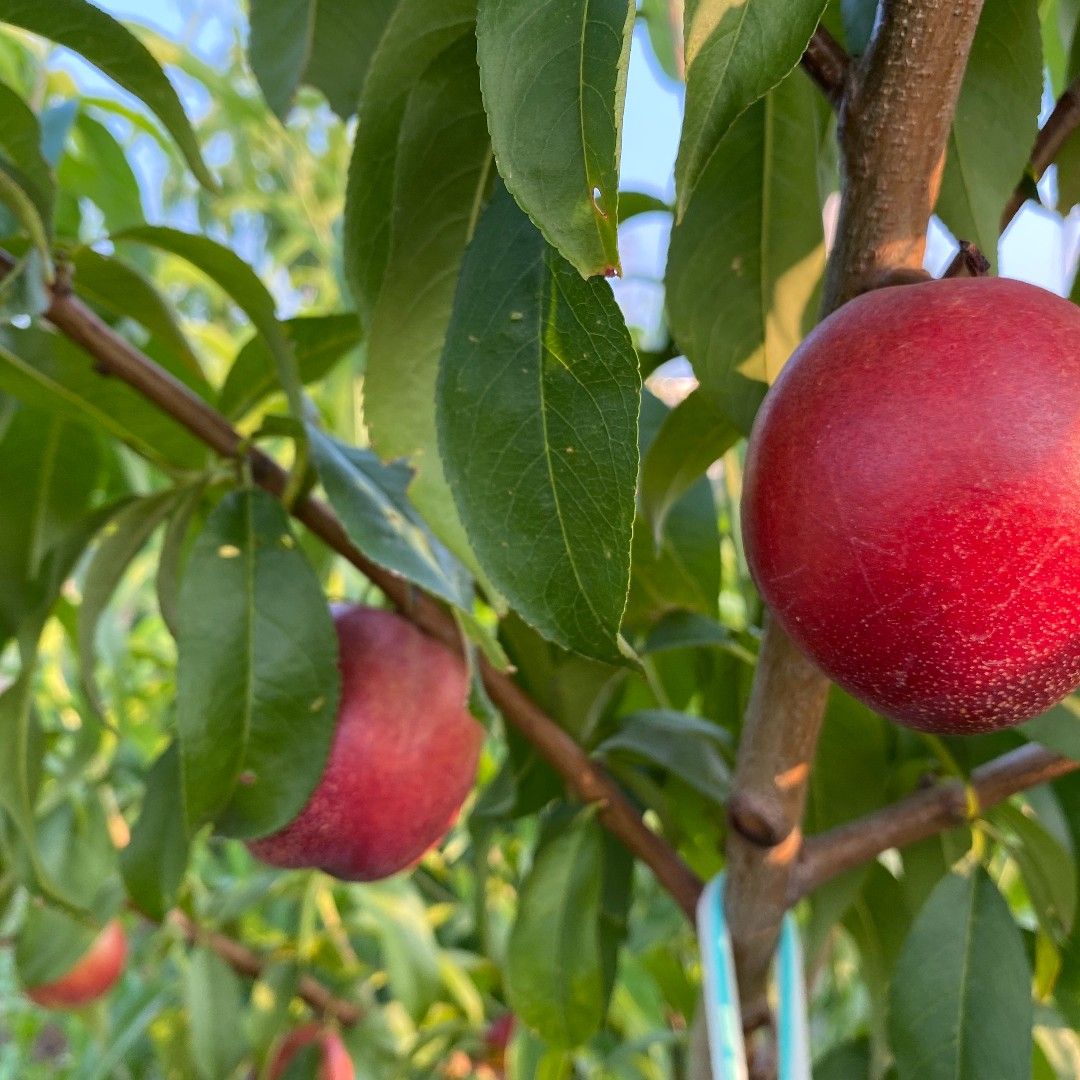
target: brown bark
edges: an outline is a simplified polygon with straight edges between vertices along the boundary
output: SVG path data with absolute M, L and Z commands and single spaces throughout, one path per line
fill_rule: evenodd
M 885 0 L 880 28 L 865 57 L 848 71 L 840 115 L 842 187 L 837 239 L 827 267 L 823 311 L 827 314 L 855 295 L 884 271 L 921 270 L 929 217 L 937 197 L 949 130 L 982 0 L 939 4 L 929 0 Z M 828 683 L 798 651 L 779 626 L 772 625 L 765 635 L 742 739 L 731 805 L 727 897 L 744 1017 L 763 1015 L 768 973 L 801 844 L 800 826 L 809 772 L 827 697 Z

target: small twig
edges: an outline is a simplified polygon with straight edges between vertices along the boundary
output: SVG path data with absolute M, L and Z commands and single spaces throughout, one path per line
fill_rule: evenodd
M 990 269 L 990 262 L 978 247 L 962 239 L 959 243 L 959 250 L 942 275 L 942 278 L 970 278 L 986 276 Z
M 487 692 L 506 720 L 529 741 L 583 802 L 599 804 L 598 818 L 612 834 L 648 866 L 691 920 L 703 884 L 665 840 L 645 824 L 634 803 L 599 765 L 510 678 L 480 658 L 480 669 Z M 124 382 L 196 436 L 221 457 L 232 461 L 245 454 L 253 482 L 280 499 L 287 489 L 288 474 L 258 448 L 248 447 L 223 415 L 113 330 L 75 295 L 54 296 L 45 317 L 114 377 Z M 373 583 L 417 626 L 459 653 L 463 647 L 456 620 L 443 606 L 399 576 L 372 562 L 353 544 L 330 506 L 306 494 L 289 507 L 292 515 Z M 13 257 L 0 250 L 0 275 L 14 267 Z
M 1069 137 L 1080 125 L 1080 76 L 1064 92 L 1044 125 L 1038 133 L 1032 152 L 1026 177 L 1017 187 L 1003 213 L 1000 228 L 1003 233 L 1028 198 L 1031 181 L 1037 182 L 1053 162 Z
M 178 929 L 189 942 L 207 947 L 227 962 L 235 971 L 252 979 L 260 978 L 269 964 L 266 958 L 227 936 L 201 927 L 179 909 L 170 912 L 166 920 Z M 322 1016 L 332 1018 L 345 1027 L 359 1023 L 365 1013 L 359 1006 L 337 997 L 319 981 L 308 975 L 302 975 L 297 985 L 297 995 Z
M 952 780 L 915 793 L 871 815 L 807 839 L 790 885 L 788 902 L 792 904 L 839 874 L 868 862 L 886 850 L 906 846 L 966 822 L 970 818 L 968 797 L 973 792 L 981 812 L 1017 793 L 1064 776 L 1080 768 L 1080 762 L 1065 758 L 1037 744 L 1029 744 L 974 769 L 966 786 L 962 781 Z
M 844 97 L 851 61 L 850 56 L 824 25 L 819 25 L 808 45 L 801 59 L 802 65 L 813 80 L 826 95 L 834 108 L 839 109 Z

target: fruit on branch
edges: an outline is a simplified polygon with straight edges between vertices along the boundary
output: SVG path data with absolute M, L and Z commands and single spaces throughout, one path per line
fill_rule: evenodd
M 502 1075 L 506 1067 L 507 1050 L 513 1037 L 516 1026 L 516 1018 L 513 1013 L 507 1012 L 494 1019 L 488 1026 L 485 1033 L 485 1041 L 487 1052 L 487 1063 L 496 1071 L 496 1075 Z
M 286 1036 L 276 1049 L 268 1072 L 269 1080 L 280 1080 L 298 1054 L 309 1046 L 315 1046 L 319 1055 L 318 1080 L 354 1080 L 355 1074 L 354 1066 L 340 1035 L 334 1030 L 322 1027 L 316 1023 L 309 1023 L 294 1030 Z
M 871 707 L 913 727 L 940 733 L 974 733 L 1016 724 L 1047 709 L 1080 683 L 1080 308 L 1040 288 L 1001 279 L 955 279 L 881 290 L 860 296 L 826 319 L 795 352 L 767 397 L 751 434 L 743 499 L 743 530 L 750 570 L 771 610 L 789 634 L 828 675 Z
M 280 831 L 250 843 L 251 850 L 266 863 L 285 868 L 318 868 L 344 880 L 368 881 L 387 877 L 416 863 L 451 827 L 472 785 L 484 732 L 467 708 L 469 687 L 466 667 L 460 658 L 395 613 L 356 605 L 335 612 L 342 690 L 335 734 L 324 773 L 303 811 Z
M 39 1005 L 52 1009 L 77 1009 L 92 1003 L 105 995 L 119 979 L 124 970 L 127 954 L 127 942 L 125 933 L 119 921 L 113 920 L 101 931 L 88 950 L 70 970 L 61 977 L 49 983 L 24 989 L 26 996 Z

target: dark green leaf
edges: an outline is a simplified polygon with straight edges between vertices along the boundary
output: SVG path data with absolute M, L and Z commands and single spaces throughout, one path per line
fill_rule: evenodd
M 455 41 L 473 32 L 477 0 L 445 0 L 434 7 L 429 0 L 400 0 L 373 57 L 360 102 L 359 121 L 348 182 L 344 228 L 345 265 L 363 324 L 369 329 L 390 252 L 393 198 L 399 134 L 410 92 L 434 60 Z
M 739 437 L 739 433 L 708 394 L 699 388 L 668 413 L 643 460 L 641 494 L 642 506 L 657 544 L 661 544 L 665 520 L 672 506 Z
M 263 339 L 274 360 L 280 382 L 295 416 L 302 416 L 302 390 L 292 346 L 283 326 L 277 319 L 274 299 L 253 269 L 230 249 L 204 236 L 191 234 L 167 227 L 148 225 L 125 230 L 113 237 L 116 242 L 135 242 L 150 246 L 184 259 L 216 283 L 248 317 Z
M 73 916 L 58 908 L 31 903 L 17 940 L 15 954 L 16 969 L 23 987 L 36 987 L 52 982 L 66 974 L 90 948 L 101 929 Z
M 872 1080 L 872 1060 L 869 1039 L 857 1039 L 834 1047 L 814 1063 L 813 1074 L 815 1080 Z
M 685 17 L 687 81 L 686 110 L 676 172 L 678 214 L 681 220 L 710 163 L 718 156 L 732 156 L 732 146 L 720 147 L 721 141 L 742 112 L 780 82 L 796 66 L 824 10 L 827 0 L 687 0 Z M 777 149 L 784 140 L 777 138 Z
M 712 802 L 722 806 L 730 785 L 730 771 L 724 756 L 730 742 L 725 731 L 710 721 L 687 714 L 666 710 L 647 710 L 619 718 L 619 730 L 599 745 L 594 752 L 603 760 L 625 758 L 661 768 L 682 780 Z
M 7 85 L 0 84 L 0 154 L 34 204 L 47 231 L 51 229 L 52 216 L 55 197 L 55 183 L 51 169 L 42 152 L 42 132 L 36 116 L 23 99 Z
M 117 852 L 112 842 L 103 805 L 97 791 L 92 791 L 81 802 L 65 799 L 43 813 L 36 822 L 36 852 L 39 865 L 47 879 L 61 894 L 74 900 L 79 908 L 89 910 L 103 899 L 108 888 L 114 881 L 117 868 Z
M 1080 697 L 1070 695 L 1042 715 L 1021 726 L 1020 731 L 1028 739 L 1040 743 L 1065 756 L 1080 761 Z
M 148 458 L 182 466 L 197 467 L 205 460 L 206 450 L 202 443 L 176 422 L 152 406 L 134 390 L 118 380 L 103 377 L 95 371 L 90 357 L 60 335 L 34 327 L 23 329 L 8 327 L 0 331 L 0 390 L 10 393 L 27 404 L 80 423 L 93 425 L 120 439 Z
M 814 299 L 826 257 L 815 166 L 821 113 L 815 89 L 801 72 L 796 72 L 738 119 L 711 162 L 672 237 L 667 270 L 668 308 L 673 334 L 692 363 L 702 385 L 729 421 L 747 434 L 763 395 L 799 342 L 814 313 Z
M 206 482 L 199 481 L 179 493 L 163 538 L 155 582 L 159 610 L 163 620 L 175 639 L 179 633 L 179 589 L 184 561 L 189 549 L 189 532 L 192 521 L 200 509 L 206 492 Z
M 1035 136 L 1043 82 L 1041 42 L 1037 8 L 1026 0 L 986 0 L 973 42 L 952 128 L 937 212 L 956 238 L 974 242 L 995 265 L 1000 221 L 1005 205 L 1024 172 Z
M 601 870 L 604 841 L 598 825 L 590 817 L 580 817 L 550 827 L 537 852 L 532 867 L 519 893 L 518 914 L 509 940 L 506 973 L 508 998 L 517 1015 L 554 1047 L 570 1049 L 581 1044 L 599 1029 L 606 1011 L 599 925 L 603 880 Z
M 636 354 L 607 282 L 583 279 L 544 240 L 504 191 L 499 193 L 483 216 L 463 268 L 439 379 L 439 431 L 447 475 L 473 548 L 494 585 L 538 630 L 567 647 L 601 659 L 618 659 L 618 630 L 627 595 L 637 462 L 637 420 L 640 385 Z
M 174 742 L 157 760 L 148 775 L 141 812 L 132 829 L 130 841 L 120 854 L 120 865 L 128 895 L 139 910 L 150 918 L 161 921 L 173 906 L 186 869 L 189 848 L 181 784 L 179 746 Z
M 492 178 L 493 166 L 475 58 L 476 42 L 466 35 L 443 52 L 417 81 L 402 117 L 393 195 L 393 223 L 389 259 L 372 319 L 364 389 L 364 413 L 373 446 L 385 460 L 405 458 L 416 472 L 409 495 L 437 535 L 460 557 L 477 569 L 446 482 L 439 453 L 435 409 L 437 374 L 463 254 Z
M 897 963 L 890 998 L 889 1029 L 900 1080 L 1021 1080 L 1030 1076 L 1032 1037 L 1031 973 L 1021 935 L 1003 898 L 982 868 L 967 876 L 949 875 L 936 888 L 914 922 Z
M 48 38 L 77 52 L 145 104 L 161 121 L 177 143 L 193 172 L 203 185 L 212 189 L 213 181 L 202 159 L 197 139 L 188 121 L 179 98 L 162 70 L 149 51 L 123 25 L 85 0 L 51 0 L 46 5 L 34 0 L 0 0 L 0 20 Z
M 644 192 L 632 191 L 623 191 L 619 194 L 618 217 L 619 225 L 637 216 L 650 213 L 658 213 L 671 214 L 674 210 L 667 202 L 653 195 Z
M 62 193 L 75 192 L 80 199 L 89 199 L 99 208 L 109 231 L 140 225 L 145 219 L 139 182 L 123 148 L 105 125 L 83 111 L 76 116 L 66 150 L 58 166 L 58 177 Z
M 82 685 L 88 699 L 100 717 L 104 714 L 95 672 L 97 657 L 96 637 L 99 622 L 126 570 L 176 503 L 176 491 L 170 490 L 132 502 L 124 508 L 108 526 L 87 568 L 83 584 L 83 596 L 78 612 L 78 647 Z
M 344 355 L 356 347 L 361 341 L 361 332 L 355 315 L 343 314 L 302 317 L 286 321 L 282 326 L 293 347 L 300 378 L 305 385 L 316 382 L 325 376 Z M 231 419 L 241 418 L 281 387 L 273 357 L 264 339 L 257 335 L 243 346 L 232 365 L 222 387 L 218 402 L 218 409 Z
M 478 58 L 495 155 L 506 186 L 553 247 L 585 277 L 616 272 L 620 266 L 617 242 L 618 172 L 622 117 L 635 4 L 619 0 L 479 0 L 477 24 Z
M 371 58 L 395 6 L 396 0 L 288 0 L 252 0 L 249 17 L 250 25 L 249 60 L 268 104 L 279 118 L 286 118 L 300 84 L 310 84 L 324 93 L 332 109 L 345 120 L 356 111 Z
M 637 15 L 646 25 L 653 51 L 664 73 L 672 79 L 680 80 L 685 76 L 682 67 L 682 26 L 677 24 L 680 8 L 667 0 L 642 0 Z M 620 198 L 620 217 L 622 214 L 622 207 Z
M 861 56 L 866 50 L 871 39 L 879 8 L 879 0 L 840 0 L 844 35 L 848 51 L 857 56 Z
M 220 829 L 230 835 L 257 836 L 280 828 L 300 811 L 323 772 L 332 736 L 339 692 L 336 640 L 328 608 L 315 575 L 296 545 L 281 505 L 261 491 L 245 490 L 228 495 L 211 514 L 191 554 L 181 588 L 177 715 L 187 818 L 192 827 L 216 816 Z
M 237 1035 L 241 1032 L 244 1010 L 244 990 L 239 977 L 225 961 L 208 948 L 198 946 L 192 952 L 184 972 L 185 1013 L 189 1024 L 192 1057 L 202 1080 L 219 1080 L 230 1075 L 245 1053 L 245 1047 Z
M 470 603 L 463 572 L 429 532 L 411 504 L 406 492 L 412 478 L 412 470 L 399 463 L 386 465 L 371 451 L 346 445 L 312 427 L 309 431 L 313 460 L 328 497 L 350 537 L 360 550 L 375 562 L 458 607 L 467 608 Z

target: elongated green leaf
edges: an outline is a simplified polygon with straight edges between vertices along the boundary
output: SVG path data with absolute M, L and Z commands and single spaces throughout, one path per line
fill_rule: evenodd
M 347 446 L 313 428 L 308 428 L 313 460 L 328 497 L 352 540 L 369 558 L 437 596 L 459 607 L 468 607 L 469 599 L 463 588 L 464 574 L 431 535 L 411 504 L 406 492 L 412 478 L 411 469 L 399 463 L 384 465 L 372 451 Z
M 730 786 L 730 771 L 723 754 L 731 742 L 723 730 L 708 720 L 671 710 L 645 710 L 619 719 L 619 731 L 596 747 L 596 754 L 604 760 L 623 757 L 661 767 L 685 782 L 709 800 L 721 806 Z
M 32 690 L 34 654 L 23 654 L 21 670 L 18 679 L 0 693 L 0 809 L 6 812 L 32 857 L 36 874 L 41 879 L 45 878 L 36 859 L 36 841 L 34 814 L 42 768 L 44 742 L 38 721 L 32 712 Z
M 1080 204 L 1080 130 L 1074 129 L 1058 152 L 1056 159 L 1058 187 L 1058 210 L 1066 215 L 1073 206 Z M 1070 53 L 1065 64 L 1064 79 L 1071 81 L 1080 76 L 1080 34 L 1075 34 Z
M 1033 816 L 1029 816 L 1012 804 L 1003 804 L 991 810 L 990 817 L 993 822 L 1007 830 L 1006 844 L 1022 874 L 1033 907 L 1040 923 L 1051 938 L 1063 942 L 1073 927 L 1077 904 L 1077 867 L 1071 853 Z
M 132 830 L 130 842 L 121 852 L 120 863 L 128 895 L 140 911 L 155 920 L 162 920 L 173 905 L 186 869 L 189 846 L 185 819 L 181 782 L 179 746 L 174 742 L 158 759 L 150 771 L 140 814 Z
M 699 388 L 667 414 L 643 461 L 641 498 L 644 512 L 650 523 L 656 543 L 660 543 L 667 514 L 671 507 L 739 437 L 739 432 L 724 415 L 710 396 Z
M 951 132 L 937 213 L 957 238 L 973 242 L 996 264 L 1000 219 L 1006 203 L 1024 173 L 1036 132 L 1043 77 L 1041 39 L 1037 7 L 1026 0 L 986 0 L 973 42 Z
M 163 620 L 175 639 L 179 636 L 179 589 L 184 561 L 189 550 L 189 532 L 193 519 L 200 510 L 207 486 L 206 481 L 200 480 L 179 492 L 163 537 L 155 581 L 159 610 Z
M 148 458 L 195 468 L 207 457 L 204 446 L 176 422 L 147 404 L 137 392 L 115 379 L 104 378 L 94 371 L 92 359 L 60 335 L 34 327 L 22 330 L 9 327 L 0 330 L 0 390 L 10 393 L 27 404 L 79 423 L 92 425 L 120 439 Z
M 545 241 L 503 190 L 484 213 L 463 267 L 440 375 L 438 420 L 445 467 L 461 517 L 484 571 L 518 611 L 540 631 L 566 647 L 602 659 L 618 659 L 618 630 L 627 595 L 637 464 L 637 420 L 640 386 L 636 355 L 607 282 L 585 281 Z
M 49 808 L 37 819 L 35 847 L 38 861 L 47 879 L 66 896 L 74 898 L 79 909 L 90 910 L 98 906 L 112 892 L 117 868 L 117 853 L 109 832 L 107 818 L 100 797 L 96 791 L 91 791 L 83 800 L 65 799 Z
M 1080 696 L 1070 695 L 1042 715 L 1021 726 L 1020 731 L 1026 738 L 1042 744 L 1067 757 L 1080 760 Z
M 125 230 L 113 237 L 116 242 L 132 241 L 153 247 L 184 259 L 217 284 L 248 317 L 265 342 L 276 364 L 278 377 L 295 416 L 302 416 L 302 388 L 291 343 L 282 325 L 277 319 L 274 299 L 253 269 L 231 250 L 204 236 L 191 234 L 163 226 L 141 226 Z
M 618 220 L 619 224 L 641 215 L 651 213 L 662 213 L 670 215 L 673 209 L 668 203 L 656 196 L 646 192 L 632 191 L 621 191 L 619 195 L 618 212 Z
M 402 119 L 394 187 L 394 211 L 392 244 L 382 288 L 374 309 L 364 385 L 364 412 L 374 448 L 386 459 L 405 458 L 417 472 L 409 494 L 439 537 L 461 558 L 477 569 L 444 475 L 438 447 L 435 408 L 437 374 L 463 255 L 492 176 L 492 159 L 475 58 L 476 42 L 469 35 L 456 41 L 433 62 L 414 87 Z
M 477 0 L 447 0 L 433 6 L 429 0 L 399 0 L 372 60 L 359 107 L 359 122 L 349 174 L 344 227 L 345 266 L 364 326 L 370 328 L 373 310 L 380 291 L 390 251 L 393 196 L 399 132 L 410 92 L 435 58 L 453 42 L 473 32 Z
M 667 269 L 668 309 L 673 334 L 693 364 L 700 383 L 729 421 L 747 434 L 763 395 L 799 342 L 813 313 L 813 301 L 824 265 L 824 240 L 816 183 L 819 107 L 814 88 L 800 71 L 795 73 L 738 119 L 705 174 L 672 237 Z
M 83 585 L 83 595 L 78 614 L 78 645 L 82 685 L 89 701 L 100 717 L 104 712 L 95 672 L 97 657 L 96 635 L 100 619 L 129 565 L 176 504 L 177 493 L 170 490 L 133 502 L 121 511 L 109 525 L 87 569 Z
M 145 218 L 140 185 L 125 150 L 107 126 L 81 110 L 76 116 L 57 171 L 62 195 L 77 191 L 80 199 L 91 200 L 102 213 L 106 228 L 113 231 L 142 224 Z M 73 224 L 65 229 L 62 220 L 60 232 L 78 230 Z
M 682 26 L 676 24 L 679 8 L 666 0 L 642 0 L 637 15 L 646 26 L 654 54 L 665 74 L 671 78 L 681 80 L 685 76 L 682 67 Z
M 778 84 L 797 65 L 824 10 L 827 0 L 687 0 L 685 17 L 687 81 L 686 112 L 676 169 L 677 213 L 681 220 L 715 156 L 732 154 L 732 147 L 721 148 L 721 141 L 742 112 Z
M 261 491 L 246 490 L 227 495 L 211 515 L 191 554 L 181 587 L 177 714 L 187 818 L 192 827 L 214 817 L 228 835 L 257 836 L 279 828 L 298 814 L 322 774 L 332 737 L 339 693 L 336 639 L 327 606 L 314 573 L 296 545 L 281 505 Z
M 41 128 L 35 114 L 21 97 L 7 85 L 0 83 L 0 153 L 15 177 L 34 204 L 47 232 L 51 230 L 53 207 L 55 199 L 55 181 L 50 167 L 43 154 Z
M 1030 1076 L 1032 1011 L 1030 970 L 1020 933 L 1003 898 L 985 872 L 980 868 L 966 878 L 953 874 L 943 879 L 916 918 L 897 963 L 890 996 L 889 1029 L 900 1080 L 980 1080 L 991 1075 L 997 1080 L 1026 1080 Z
M 25 178 L 5 165 L 0 165 L 0 201 L 12 214 L 33 246 L 39 254 L 45 267 L 50 264 L 49 245 L 49 229 L 32 196 L 23 185 Z
M 356 111 L 371 58 L 395 6 L 396 0 L 299 0 L 252 0 L 250 11 L 250 38 L 248 50 L 251 66 L 270 108 L 283 120 L 288 113 L 299 85 L 306 83 L 323 91 L 332 109 L 345 120 Z
M 567 1049 L 580 1045 L 600 1027 L 606 1010 L 599 932 L 599 921 L 603 882 L 601 868 L 603 840 L 597 823 L 581 816 L 568 822 L 560 822 L 551 827 L 541 843 L 530 872 L 520 891 L 517 918 L 510 936 L 506 969 L 507 991 L 511 1005 L 527 1026 L 538 1031 L 548 1044 Z
M 506 186 L 548 240 L 585 277 L 616 272 L 620 265 L 617 244 L 618 171 L 622 118 L 631 35 L 636 6 L 625 0 L 479 0 L 477 28 L 478 58 L 495 155 Z
M 361 335 L 358 321 L 353 314 L 302 317 L 286 321 L 282 326 L 293 347 L 301 381 L 306 385 L 324 377 L 340 359 L 360 343 Z M 241 349 L 229 371 L 219 396 L 218 407 L 225 415 L 233 419 L 242 417 L 280 387 L 272 354 L 263 338 L 255 336 Z
M 202 1080 L 217 1080 L 230 1076 L 244 1054 L 245 1047 L 236 1034 L 241 1030 L 244 1011 L 244 992 L 238 976 L 228 964 L 209 948 L 199 946 L 193 950 L 184 974 L 185 1014 L 189 1022 L 192 1058 Z
M 205 187 L 214 188 L 214 182 L 201 156 L 197 139 L 189 123 L 179 98 L 162 70 L 146 47 L 121 24 L 86 0 L 51 0 L 46 5 L 32 0 L 0 0 L 0 20 L 50 39 L 77 52 L 126 90 L 140 99 L 158 118 L 173 137 L 195 175 Z
M 209 395 L 209 388 L 195 352 L 179 324 L 172 308 L 154 285 L 142 273 L 119 258 L 102 255 L 84 246 L 69 255 L 74 275 L 74 283 L 80 297 L 114 314 L 135 320 L 174 354 L 184 367 L 185 381 L 204 397 Z
M 21 983 L 28 987 L 40 986 L 64 976 L 91 946 L 100 929 L 56 907 L 31 905 L 19 933 L 15 953 L 16 968 Z

